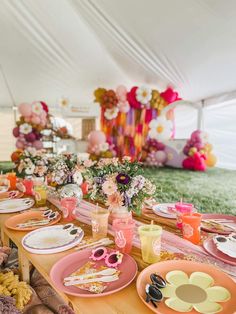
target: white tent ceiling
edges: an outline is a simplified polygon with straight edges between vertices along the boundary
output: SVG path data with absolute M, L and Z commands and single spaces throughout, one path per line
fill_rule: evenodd
M 135 84 L 147 84 L 164 89 L 168 83 L 175 87 L 184 99 L 197 100 L 234 90 L 236 83 L 236 21 L 235 16 L 236 4 L 234 0 L 91 0 L 0 0 L 0 62 L 7 77 L 16 102 L 44 99 L 52 106 L 61 95 L 68 96 L 74 103 L 81 104 L 92 102 L 92 90 L 98 86 L 109 86 L 113 88 L 122 83 L 129 87 Z M 0 105 L 10 106 L 11 102 L 3 80 L 0 75 Z

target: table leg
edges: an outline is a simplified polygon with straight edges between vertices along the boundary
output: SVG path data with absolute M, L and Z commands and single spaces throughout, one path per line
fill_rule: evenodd
M 8 248 L 10 244 L 10 240 L 6 233 L 5 234 L 4 229 L 2 226 L 1 231 L 1 237 L 2 245 L 4 246 L 8 246 Z
M 22 280 L 28 283 L 30 283 L 30 264 L 29 260 L 25 257 L 24 253 L 19 250 L 19 247 L 18 250 L 18 254 L 19 266 L 21 277 Z

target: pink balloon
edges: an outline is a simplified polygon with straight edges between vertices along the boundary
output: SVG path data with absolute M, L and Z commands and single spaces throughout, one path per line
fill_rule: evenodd
M 28 117 L 24 117 L 25 122 L 29 123 L 30 121 L 31 123 L 31 116 L 26 116 Z
M 119 96 L 124 96 L 122 95 L 127 94 L 127 90 L 125 86 L 121 85 L 117 87 L 116 90 L 116 94 Z
M 42 118 L 46 119 L 47 114 L 46 111 L 43 110 L 40 116 Z
M 24 143 L 19 139 L 17 139 L 16 143 L 16 147 L 19 149 L 23 149 L 24 147 Z
M 106 142 L 106 138 L 105 134 L 101 131 L 96 130 L 89 133 L 91 134 L 88 135 L 88 139 L 89 143 L 91 146 L 96 145 L 102 144 Z
M 161 150 L 162 151 L 157 151 L 155 154 L 155 158 L 157 162 L 164 164 L 165 163 L 167 159 L 167 155 L 166 152 Z
M 13 130 L 13 133 L 14 137 L 19 137 L 20 133 L 19 132 L 19 127 L 15 127 Z
M 19 105 L 18 108 L 18 109 L 22 116 L 27 117 L 31 115 L 32 111 L 31 105 L 26 103 L 23 103 Z
M 32 145 L 32 146 L 38 150 L 43 148 L 43 143 L 41 141 L 37 140 L 33 142 Z
M 36 139 L 36 137 L 34 133 L 32 132 L 30 133 L 25 135 L 25 138 L 27 142 L 34 142 Z
M 32 120 L 32 123 L 36 124 L 40 124 L 41 122 L 41 121 L 40 117 L 36 115 L 32 115 L 31 122 Z

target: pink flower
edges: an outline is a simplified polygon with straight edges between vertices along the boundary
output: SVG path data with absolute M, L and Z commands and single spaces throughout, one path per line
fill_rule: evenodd
M 108 196 L 106 203 L 107 206 L 109 206 L 109 209 L 112 210 L 123 206 L 123 198 L 119 192 L 116 192 Z
M 112 180 L 108 180 L 104 182 L 102 186 L 102 188 L 103 192 L 107 195 L 111 195 L 117 191 L 117 186 Z
M 84 161 L 84 165 L 87 169 L 88 168 L 94 165 L 94 162 L 92 160 L 88 159 Z
M 137 102 L 136 95 L 136 91 L 138 88 L 139 87 L 134 87 L 130 90 L 131 91 L 127 93 L 127 99 L 131 107 L 135 109 L 140 109 L 142 108 L 142 104 L 138 101 Z

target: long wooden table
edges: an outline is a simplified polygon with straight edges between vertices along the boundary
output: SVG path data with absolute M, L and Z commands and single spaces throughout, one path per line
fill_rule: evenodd
M 50 278 L 50 270 L 55 263 L 63 257 L 75 251 L 74 248 L 61 253 L 46 255 L 31 254 L 24 249 L 21 244 L 21 240 L 27 232 L 10 230 L 4 226 L 4 221 L 8 218 L 15 214 L 2 214 L 0 217 L 2 239 L 5 245 L 9 245 L 9 238 L 18 247 L 19 259 L 19 263 L 22 279 L 28 282 L 30 281 L 29 273 L 31 264 L 36 268 L 47 281 L 51 285 L 55 288 L 65 301 L 72 305 L 75 312 L 79 314 L 123 314 L 150 314 L 152 313 L 143 303 L 140 299 L 136 291 L 136 279 L 127 287 L 122 290 L 111 295 L 97 298 L 86 298 L 71 296 L 57 290 Z M 139 270 L 140 270 L 147 266 L 141 259 L 141 253 L 139 249 L 133 247 L 132 254 L 138 264 Z M 75 224 L 83 228 L 86 236 L 91 236 L 91 227 L 75 220 Z M 60 223 L 66 223 L 61 220 Z

